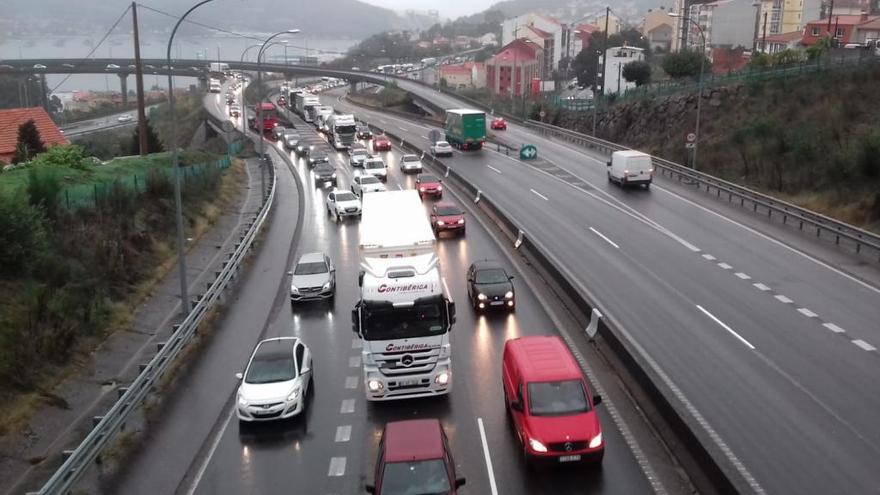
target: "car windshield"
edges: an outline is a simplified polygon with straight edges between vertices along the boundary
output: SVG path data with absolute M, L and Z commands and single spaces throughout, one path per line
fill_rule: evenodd
M 419 157 L 414 155 L 406 155 L 402 158 L 404 162 L 415 162 L 419 161 Z
M 444 495 L 449 493 L 451 489 L 447 469 L 442 459 L 427 460 L 412 462 L 395 462 L 386 464 L 383 473 L 381 491 L 383 495 Z
M 419 177 L 419 181 L 423 183 L 437 183 L 441 181 L 436 177 L 431 175 L 422 175 L 420 176 Z
M 381 182 L 376 178 L 372 176 L 364 176 L 360 178 L 361 185 L 362 184 L 377 184 Z
M 376 160 L 370 160 L 365 163 L 365 168 L 368 169 L 381 169 L 385 168 L 384 162 Z
M 450 216 L 463 214 L 461 210 L 455 206 L 451 205 L 445 205 L 441 206 L 436 206 L 436 214 L 443 216 Z
M 364 156 L 368 155 L 368 154 L 367 150 L 363 149 L 355 149 L 351 151 L 352 156 Z
M 528 400 L 530 413 L 535 416 L 549 416 L 568 415 L 587 412 L 590 410 L 581 379 L 550 382 L 537 382 L 528 384 Z
M 487 269 L 477 270 L 475 274 L 475 281 L 479 284 L 495 284 L 507 282 L 509 280 L 505 271 L 500 268 Z
M 364 339 L 369 340 L 389 340 L 422 337 L 443 334 L 446 330 L 446 313 L 441 300 L 438 297 L 436 302 L 423 303 L 417 304 L 411 307 L 395 308 L 388 304 L 384 304 L 377 307 L 366 306 L 364 320 Z
M 251 384 L 261 384 L 293 380 L 296 376 L 293 355 L 268 355 L 270 356 L 255 357 L 249 367 L 246 375 L 244 381 Z
M 310 275 L 324 273 L 328 271 L 326 264 L 322 261 L 323 262 L 302 262 L 297 265 L 294 272 L 295 275 Z
M 356 196 L 352 193 L 348 192 L 341 192 L 336 194 L 336 201 L 339 202 L 355 201 L 356 200 Z

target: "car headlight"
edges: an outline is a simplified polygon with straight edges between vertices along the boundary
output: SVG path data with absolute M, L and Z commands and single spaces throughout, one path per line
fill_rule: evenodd
M 301 390 L 299 387 L 295 388 L 287 398 L 288 403 L 289 401 L 293 401 L 298 400 Z
M 443 188 L 442 185 L 438 185 L 436 190 L 438 191 L 442 191 Z
M 547 447 L 539 441 L 533 438 L 529 438 L 529 444 L 530 448 L 536 452 L 540 452 L 542 453 L 547 452 Z
M 331 282 L 328 281 L 323 285 L 322 290 L 329 290 L 331 285 Z
M 336 173 L 332 173 L 334 174 L 331 174 L 331 178 L 336 178 L 337 174 Z
M 437 223 L 437 225 L 442 226 L 446 225 L 445 224 L 445 222 L 441 220 L 438 220 Z
M 504 297 L 507 299 L 511 299 L 515 296 L 514 295 L 513 291 L 507 291 Z
M 296 286 L 292 285 L 291 285 L 290 289 L 291 293 L 298 294 L 299 292 L 298 288 Z
M 239 394 L 238 397 L 238 402 L 239 406 L 243 407 L 247 407 L 248 406 L 248 402 L 243 396 Z
M 602 444 L 602 434 L 601 432 L 592 438 L 589 444 L 589 448 L 596 448 L 600 445 Z
M 460 225 L 465 223 L 465 221 L 462 217 L 462 219 L 459 219 L 457 223 L 460 224 Z
M 425 192 L 425 187 L 419 187 L 419 191 L 421 192 Z
M 484 294 L 481 293 L 477 295 L 478 300 L 483 301 L 487 300 L 487 296 Z

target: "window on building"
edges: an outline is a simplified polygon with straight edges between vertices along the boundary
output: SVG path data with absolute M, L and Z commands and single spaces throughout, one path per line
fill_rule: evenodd
M 845 28 L 838 27 L 837 29 L 836 27 L 835 37 L 843 37 L 845 34 Z
M 814 25 L 811 29 L 811 35 L 814 36 L 819 36 L 820 30 L 820 28 L 815 26 Z

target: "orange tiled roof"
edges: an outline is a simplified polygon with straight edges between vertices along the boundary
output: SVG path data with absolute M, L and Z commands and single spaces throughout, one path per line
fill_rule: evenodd
M 69 144 L 67 139 L 42 107 L 33 107 L 31 108 L 23 108 L 0 110 L 0 156 L 14 154 L 18 137 L 18 127 L 29 120 L 34 121 L 40 133 L 41 138 L 47 147 L 52 145 Z

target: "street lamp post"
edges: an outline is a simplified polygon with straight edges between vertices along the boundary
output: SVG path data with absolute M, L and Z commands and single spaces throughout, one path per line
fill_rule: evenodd
M 701 37 L 701 55 L 700 71 L 698 77 L 698 88 L 697 109 L 695 127 L 692 160 L 692 166 L 695 171 L 698 165 L 698 150 L 700 138 L 701 107 L 703 88 L 703 75 L 705 66 L 706 50 L 706 40 L 704 31 L 697 22 L 690 17 L 687 17 L 687 20 L 696 27 Z M 679 13 L 668 13 L 673 17 L 680 17 Z
M 169 137 L 171 148 L 171 165 L 175 175 L 174 188 L 176 216 L 178 263 L 182 314 L 187 315 L 190 309 L 190 303 L 188 292 L 184 246 L 182 209 L 180 169 L 178 162 L 177 135 L 175 112 L 175 101 L 173 89 L 173 78 L 171 56 L 172 46 L 174 37 L 180 25 L 189 14 L 199 7 L 214 0 L 203 0 L 193 6 L 182 15 L 175 25 L 168 40 L 166 55 L 166 61 L 168 69 L 168 94 L 170 117 L 170 133 Z
M 300 32 L 298 28 L 275 33 L 264 41 L 261 46 L 257 56 L 257 92 L 258 98 L 255 110 L 255 117 L 258 122 L 259 138 L 259 150 L 261 177 L 261 181 L 262 197 L 264 201 L 266 196 L 265 179 L 265 153 L 264 134 L 263 119 L 258 112 L 261 106 L 264 97 L 262 89 L 261 66 L 263 53 L 270 41 L 278 36 L 286 34 L 296 34 Z

